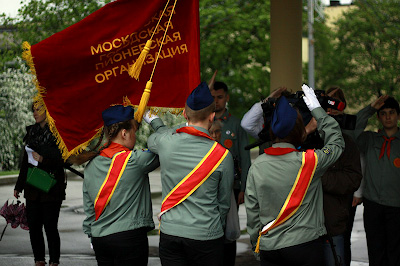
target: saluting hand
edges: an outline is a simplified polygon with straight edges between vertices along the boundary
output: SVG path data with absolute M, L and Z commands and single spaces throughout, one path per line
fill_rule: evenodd
M 305 84 L 303 84 L 302 87 L 302 89 L 304 93 L 303 99 L 309 110 L 312 111 L 316 108 L 321 106 L 315 94 L 314 90 Z
M 385 102 L 389 97 L 388 95 L 382 95 L 373 102 L 371 103 L 371 107 L 376 108 L 374 109 L 378 110 L 383 106 Z

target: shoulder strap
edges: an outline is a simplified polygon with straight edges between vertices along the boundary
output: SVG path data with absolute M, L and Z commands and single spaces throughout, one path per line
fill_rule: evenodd
M 123 151 L 116 154 L 113 158 L 106 177 L 96 197 L 94 206 L 96 215 L 95 220 L 97 220 L 109 202 L 124 171 L 127 163 L 133 151 L 127 152 L 128 151 Z

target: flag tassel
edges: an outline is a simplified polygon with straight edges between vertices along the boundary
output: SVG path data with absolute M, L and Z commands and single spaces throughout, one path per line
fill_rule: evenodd
M 152 40 L 151 39 L 147 41 L 146 44 L 144 48 L 141 52 L 138 58 L 134 64 L 134 65 L 130 67 L 128 72 L 130 76 L 136 79 L 137 80 L 139 80 L 139 76 L 143 65 L 147 55 L 148 55 L 149 52 L 152 44 Z
M 152 86 L 152 82 L 150 81 L 149 80 L 146 84 L 146 86 L 141 98 L 137 111 L 135 113 L 135 120 L 139 123 L 141 123 L 144 112 L 150 97 L 151 90 Z

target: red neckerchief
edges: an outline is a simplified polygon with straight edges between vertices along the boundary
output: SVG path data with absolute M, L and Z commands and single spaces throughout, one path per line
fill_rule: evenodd
M 102 150 L 101 149 L 100 156 L 111 158 L 117 153 L 123 151 L 129 151 L 131 150 L 122 145 L 114 142 L 112 142 L 108 147 Z
M 270 155 L 282 155 L 290 153 L 299 150 L 297 150 L 293 148 L 287 148 L 273 147 L 269 147 L 264 150 L 264 153 Z
M 383 156 L 385 151 L 386 145 L 386 143 L 388 143 L 387 146 L 387 151 L 386 149 L 387 156 L 390 160 L 390 153 L 391 145 L 391 141 L 395 139 L 395 137 L 393 137 L 387 138 L 386 136 L 382 136 L 384 139 L 384 141 L 382 145 L 379 157 L 380 160 Z
M 205 137 L 214 141 L 209 135 L 201 131 L 196 129 L 196 128 L 188 126 L 184 127 L 182 127 L 176 130 L 177 133 L 186 133 L 191 135 Z

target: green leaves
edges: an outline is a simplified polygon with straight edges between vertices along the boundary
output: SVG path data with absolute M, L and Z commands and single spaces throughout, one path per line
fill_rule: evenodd
M 10 47 L 5 53 L 2 49 L 0 52 L 1 57 L 0 62 L 0 67 L 11 57 L 20 56 L 22 52 L 21 45 L 23 41 L 27 41 L 32 45 L 37 43 L 79 21 L 99 9 L 106 3 L 110 2 L 110 0 L 99 1 L 95 0 L 87 0 L 83 1 L 77 0 L 24 0 L 22 6 L 18 12 L 18 17 L 15 19 L 8 18 L 5 16 L 0 17 L 0 21 L 4 25 L 8 25 L 12 31 L 8 33 L 8 39 L 5 44 Z
M 400 100 L 400 59 L 399 55 L 400 49 L 400 6 L 398 0 L 363 0 L 355 2 L 355 7 L 346 12 L 336 23 L 337 31 L 335 35 L 333 53 L 334 57 L 324 65 L 319 65 L 319 70 L 323 69 L 325 76 L 318 75 L 318 79 L 320 86 L 330 86 L 329 82 L 336 80 L 335 85 L 341 86 L 346 93 L 350 106 L 359 106 L 360 102 L 371 103 L 380 93 L 391 95 Z M 316 58 L 317 62 L 320 58 Z
M 25 128 L 26 126 L 34 123 L 33 115 L 31 109 L 32 99 L 34 92 L 34 86 L 31 81 L 32 77 L 28 72 L 27 68 L 23 64 L 22 60 L 18 57 L 17 64 L 21 67 L 18 69 L 13 69 L 9 68 L 7 71 L 0 73 L 0 142 L 2 143 L 0 146 L 0 170 L 10 170 L 18 168 L 18 163 L 22 146 L 22 140 L 26 132 Z
M 266 97 L 269 92 L 269 29 L 270 29 L 269 1 L 248 1 L 228 0 L 224 1 L 200 0 L 200 30 L 201 52 L 201 74 L 202 80 L 207 81 L 211 78 L 215 70 L 219 70 L 216 79 L 225 82 L 228 86 L 230 97 L 230 111 L 241 117 L 256 101 L 260 100 L 261 96 Z

